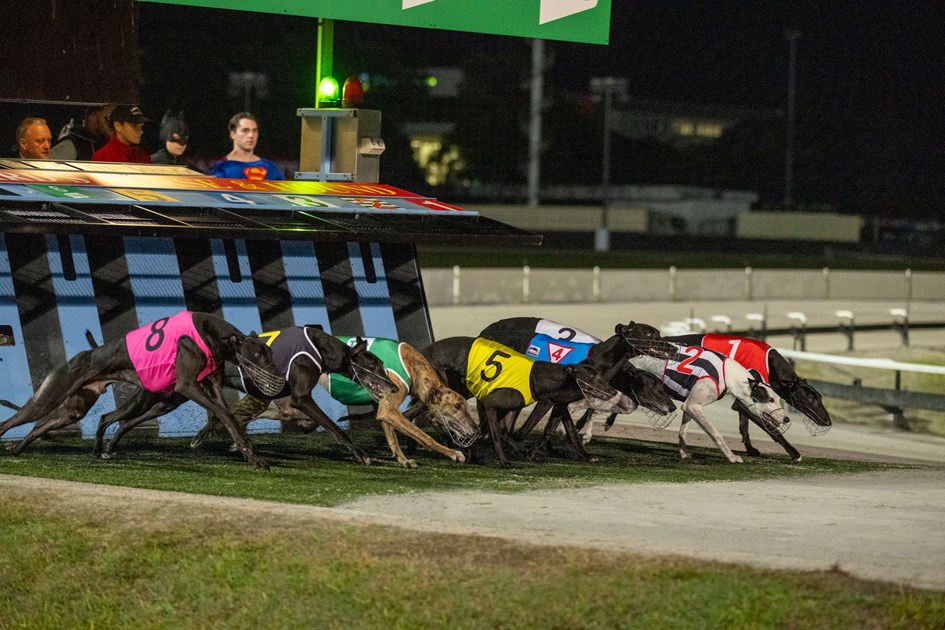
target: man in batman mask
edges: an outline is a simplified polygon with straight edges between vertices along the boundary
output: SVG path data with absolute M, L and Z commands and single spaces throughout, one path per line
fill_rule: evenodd
M 185 155 L 187 151 L 190 138 L 190 131 L 189 126 L 183 116 L 183 112 L 179 112 L 175 115 L 168 109 L 162 118 L 159 136 L 163 148 L 150 155 L 153 164 L 167 164 L 185 166 L 194 170 L 200 171 Z

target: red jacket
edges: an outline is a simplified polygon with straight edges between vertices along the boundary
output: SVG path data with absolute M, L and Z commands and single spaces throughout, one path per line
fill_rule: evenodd
M 119 140 L 115 135 L 108 142 L 92 154 L 91 161 L 121 162 L 142 163 L 151 163 L 150 155 L 146 150 L 139 146 L 126 145 Z

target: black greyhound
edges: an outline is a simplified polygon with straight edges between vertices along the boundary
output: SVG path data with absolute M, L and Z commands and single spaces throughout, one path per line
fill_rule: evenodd
M 291 406 L 312 423 L 299 425 L 302 429 L 311 431 L 320 425 L 351 450 L 356 460 L 363 464 L 370 464 L 370 459 L 364 451 L 352 442 L 348 434 L 337 426 L 314 401 L 311 394 L 322 373 L 338 372 L 362 383 L 373 393 L 379 396 L 396 390 L 396 386 L 388 379 L 382 362 L 366 349 L 367 343 L 362 339 L 352 348 L 316 327 L 291 327 L 259 335 L 266 341 L 273 353 L 273 362 L 278 372 L 285 375 L 286 381 L 283 388 L 276 392 L 264 392 L 241 373 L 238 378 L 227 375 L 225 385 L 250 393 L 230 409 L 243 425 L 259 415 L 241 412 L 247 407 L 268 407 L 268 401 L 291 396 Z M 97 433 L 97 450 L 101 450 L 101 441 L 108 426 L 115 422 L 121 422 L 120 427 L 101 453 L 106 457 L 110 456 L 123 435 L 143 421 L 131 410 L 111 418 L 102 416 Z M 192 448 L 198 446 L 216 427 L 218 419 L 212 416 L 191 443 Z
M 576 328 L 535 317 L 515 317 L 497 321 L 483 329 L 480 336 L 503 344 L 525 354 L 531 353 L 542 358 L 547 355 L 552 361 L 568 364 L 583 363 L 599 371 L 604 379 L 643 406 L 659 414 L 669 414 L 676 408 L 658 379 L 638 370 L 626 361 L 642 352 L 668 359 L 673 353 L 672 348 L 659 346 L 660 332 L 655 327 L 642 323 L 617 324 L 611 337 L 603 341 Z M 524 424 L 511 437 L 519 442 L 532 431 L 551 406 L 548 402 L 539 401 Z M 556 421 L 546 424 L 544 446 L 557 425 Z M 582 428 L 590 419 L 594 411 L 589 409 L 577 427 Z M 606 427 L 612 426 L 617 414 L 611 414 Z M 557 348 L 558 356 L 549 348 L 542 348 L 543 343 Z
M 594 460 L 584 448 L 568 413 L 567 404 L 582 401 L 586 405 L 612 409 L 619 405 L 626 413 L 633 409 L 631 401 L 611 387 L 594 368 L 586 365 L 564 365 L 535 361 L 499 343 L 481 338 L 465 337 L 452 337 L 434 343 L 421 351 L 442 373 L 449 387 L 468 399 L 475 396 L 480 419 L 480 430 L 487 426 L 493 446 L 501 465 L 509 466 L 502 444 L 503 433 L 508 417 L 513 417 L 532 401 L 547 401 L 554 409 L 554 417 L 562 421 L 573 446 L 583 460 Z
M 769 385 L 773 391 L 804 414 L 805 426 L 812 435 L 820 435 L 829 430 L 832 422 L 829 414 L 825 408 L 820 394 L 803 378 L 799 377 L 792 365 L 776 350 L 766 343 L 750 338 L 712 333 L 683 335 L 666 338 L 670 341 L 706 347 L 734 359 L 756 377 Z M 789 443 L 783 435 L 739 411 L 739 429 L 747 454 L 753 456 L 761 456 L 760 452 L 751 445 L 748 432 L 748 421 L 753 420 L 776 442 L 782 446 L 794 462 L 800 462 L 802 457 L 795 447 Z
M 12 416 L 0 425 L 0 436 L 10 429 L 34 421 L 35 425 L 28 435 L 11 449 L 15 455 L 47 432 L 80 421 L 111 382 L 122 381 L 138 386 L 139 390 L 130 406 L 151 418 L 161 415 L 187 399 L 192 399 L 212 414 L 220 417 L 244 458 L 258 469 L 268 469 L 268 464 L 255 453 L 252 443 L 228 408 L 222 394 L 222 369 L 225 361 L 232 361 L 262 389 L 275 391 L 284 387 L 284 380 L 274 367 L 270 350 L 263 340 L 253 334 L 247 336 L 223 319 L 209 314 L 184 311 L 170 317 L 160 319 L 101 346 L 81 352 L 52 371 L 29 400 Z

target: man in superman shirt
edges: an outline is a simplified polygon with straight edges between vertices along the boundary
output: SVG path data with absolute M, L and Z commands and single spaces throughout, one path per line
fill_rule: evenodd
M 259 136 L 259 130 L 258 123 L 254 115 L 248 112 L 241 112 L 234 115 L 230 120 L 229 124 L 230 136 L 233 142 L 233 150 L 222 159 L 212 165 L 209 174 L 216 177 L 240 179 L 263 180 L 285 180 L 284 174 L 274 162 L 259 157 L 254 152 Z

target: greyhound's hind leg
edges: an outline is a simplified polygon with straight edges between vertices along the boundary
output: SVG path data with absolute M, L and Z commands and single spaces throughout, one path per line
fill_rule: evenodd
M 174 395 L 167 399 L 162 399 L 158 396 L 151 395 L 153 397 L 143 396 L 136 407 L 140 414 L 135 416 L 127 415 L 120 420 L 118 429 L 112 437 L 105 445 L 99 456 L 104 459 L 112 457 L 118 444 L 127 433 L 147 420 L 155 419 L 177 408 L 187 400 L 184 396 Z
M 68 426 L 84 418 L 88 411 L 96 402 L 105 386 L 98 388 L 88 388 L 80 389 L 72 395 L 66 398 L 55 411 L 40 419 L 30 432 L 18 443 L 10 449 L 12 454 L 17 455 L 28 445 L 50 431 Z

